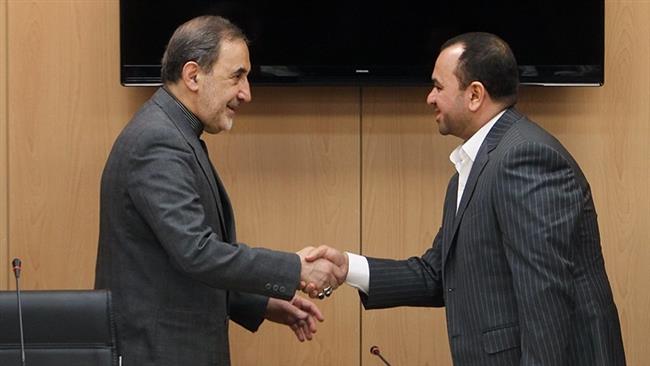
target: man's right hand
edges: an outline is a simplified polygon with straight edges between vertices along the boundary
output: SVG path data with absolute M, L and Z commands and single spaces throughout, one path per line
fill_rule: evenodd
M 335 283 L 329 282 L 332 291 L 345 282 L 348 273 L 349 263 L 347 254 L 329 246 L 322 245 L 317 248 L 308 247 L 300 251 L 299 255 L 302 253 L 307 254 L 303 257 L 301 254 L 301 261 L 304 257 L 303 266 L 303 270 L 306 264 L 318 264 L 324 261 L 329 263 Z M 318 297 L 322 298 L 322 294 L 325 287 L 320 287 L 319 283 L 311 281 L 301 277 L 301 287 L 303 291 L 313 298 Z

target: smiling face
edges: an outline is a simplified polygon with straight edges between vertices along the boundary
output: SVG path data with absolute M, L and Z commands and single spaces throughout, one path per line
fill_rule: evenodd
M 467 89 L 461 90 L 458 78 L 455 73 L 459 58 L 463 54 L 464 48 L 462 44 L 456 44 L 442 50 L 436 61 L 432 76 L 433 87 L 427 98 L 427 103 L 434 107 L 435 117 L 439 130 L 442 135 L 451 135 L 459 137 L 465 140 L 471 136 L 471 117 L 468 107 L 469 96 Z
M 195 81 L 198 85 L 196 109 L 195 113 L 204 125 L 204 130 L 209 133 L 214 134 L 224 131 L 229 131 L 232 127 L 235 113 L 242 103 L 248 102 L 252 99 L 249 83 L 247 77 L 251 67 L 248 48 L 244 40 L 239 39 L 231 40 L 223 39 L 218 57 L 210 72 L 198 71 Z

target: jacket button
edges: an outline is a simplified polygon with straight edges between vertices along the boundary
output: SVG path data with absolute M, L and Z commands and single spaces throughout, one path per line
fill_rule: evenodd
M 273 291 L 276 292 L 278 291 L 279 287 L 277 284 L 275 285 L 273 285 Z
M 268 284 L 265 284 L 265 288 L 266 290 L 270 290 L 272 287 L 270 283 L 266 283 Z
M 452 292 L 456 289 L 450 287 L 449 289 L 448 287 L 448 292 Z
M 280 294 L 281 293 L 285 293 L 286 292 L 286 288 L 283 286 L 282 285 L 279 289 Z

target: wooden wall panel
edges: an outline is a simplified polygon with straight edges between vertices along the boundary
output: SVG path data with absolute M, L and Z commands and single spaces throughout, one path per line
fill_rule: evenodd
M 8 287 L 9 269 L 9 260 L 7 256 L 8 251 L 7 198 L 7 175 L 8 171 L 7 142 L 7 54 L 7 17 L 6 10 L 7 4 L 6 0 L 0 0 L 0 290 L 6 290 Z
M 368 88 L 363 91 L 362 168 L 362 253 L 369 256 L 400 259 L 423 254 L 430 247 L 442 221 L 442 207 L 448 181 L 453 173 L 453 167 L 448 158 L 450 152 L 461 141 L 457 138 L 440 136 L 431 109 L 424 103 L 429 90 L 425 88 Z M 368 351 L 372 345 L 378 345 L 387 359 L 394 365 L 451 365 L 446 329 L 444 309 L 416 308 L 398 308 L 394 309 L 366 311 L 362 312 L 362 365 L 376 365 L 380 363 Z
M 239 240 L 250 244 L 294 252 L 310 245 L 328 244 L 344 250 L 359 252 L 359 196 L 360 192 L 359 109 L 358 91 L 353 88 L 253 88 L 253 102 L 245 106 L 231 133 L 205 137 L 212 151 L 211 156 L 230 194 L 236 214 Z M 233 365 L 358 365 L 360 332 L 358 295 L 350 288 L 344 286 L 329 299 L 316 302 L 326 316 L 326 321 L 320 325 L 315 341 L 300 344 L 287 327 L 265 323 L 257 334 L 252 334 L 235 325 L 231 326 Z
M 430 109 L 424 104 L 427 88 L 365 88 L 360 100 L 357 88 L 254 88 L 254 102 L 242 110 L 232 134 L 207 138 L 214 159 L 235 202 L 240 240 L 254 244 L 297 251 L 302 245 L 325 243 L 375 256 L 399 258 L 420 254 L 428 247 L 440 223 L 442 197 L 453 168 L 446 159 L 458 140 L 438 135 Z M 97 234 L 99 179 L 106 157 L 117 134 L 153 88 L 124 88 L 119 85 L 119 0 L 84 1 L 64 0 L 0 1 L 0 290 L 13 287 L 7 262 L 16 255 L 24 259 L 24 289 L 87 288 L 93 284 Z M 525 88 L 519 107 L 561 139 L 581 165 L 591 183 L 600 218 L 603 252 L 621 318 L 629 366 L 650 364 L 650 349 L 646 347 L 650 318 L 650 297 L 645 289 L 650 273 L 650 189 L 648 172 L 650 129 L 650 4 L 646 1 L 606 0 L 606 85 L 601 88 Z M 356 293 L 346 287 L 321 304 L 328 318 L 321 326 L 315 342 L 297 347 L 289 331 L 265 324 L 259 334 L 249 335 L 233 326 L 232 343 L 235 364 L 377 365 L 378 361 L 367 354 L 369 346 L 377 344 L 395 365 L 450 365 L 443 309 L 402 309 L 362 312 Z
M 10 257 L 19 256 L 23 261 L 23 289 L 88 288 L 93 285 L 98 227 L 98 198 L 100 174 L 113 140 L 134 109 L 149 91 L 145 89 L 124 89 L 119 84 L 118 1 L 9 1 L 8 6 L 8 33 L 9 137 L 9 230 L 11 234 Z

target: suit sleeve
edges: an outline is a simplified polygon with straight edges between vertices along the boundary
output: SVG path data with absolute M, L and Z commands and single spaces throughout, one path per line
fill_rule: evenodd
M 399 260 L 367 258 L 370 270 L 369 295 L 359 292 L 363 304 L 365 309 L 375 309 L 402 306 L 419 306 L 440 307 L 444 306 L 442 291 L 441 260 L 442 252 L 440 243 L 441 239 L 441 231 L 439 231 L 430 249 L 421 257 L 414 257 L 404 260 Z
M 570 349 L 572 302 L 572 271 L 574 267 L 573 245 L 579 243 L 573 235 L 585 201 L 587 187 L 581 187 L 572 163 L 559 152 L 549 146 L 531 142 L 518 145 L 505 155 L 498 169 L 495 187 L 496 191 L 494 204 L 503 238 L 504 249 L 511 269 L 519 316 L 522 341 L 522 364 L 566 364 L 566 349 Z
M 128 173 L 128 193 L 137 209 L 151 228 L 169 256 L 172 263 L 178 270 L 195 279 L 213 287 L 287 299 L 292 299 L 300 280 L 300 258 L 295 254 L 259 248 L 251 248 L 243 244 L 233 244 L 222 241 L 207 221 L 204 204 L 206 198 L 199 195 L 199 180 L 204 178 L 193 151 L 182 138 L 167 131 L 156 131 L 147 136 L 142 136 L 132 151 L 131 169 Z
M 268 297 L 249 293 L 229 292 L 229 313 L 230 319 L 251 332 L 257 331 L 259 327 L 265 319 L 266 310 L 268 303 Z

